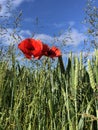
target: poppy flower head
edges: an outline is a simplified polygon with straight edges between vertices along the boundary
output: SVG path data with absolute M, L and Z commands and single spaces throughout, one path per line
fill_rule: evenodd
M 53 46 L 48 52 L 48 56 L 52 58 L 54 57 L 58 57 L 61 56 L 61 52 L 57 47 Z
M 41 57 L 42 47 L 42 42 L 41 41 L 28 38 L 28 39 L 23 40 L 18 46 L 19 49 L 23 52 L 26 57 L 26 58 L 31 59 L 33 54 L 34 58 L 39 59 Z

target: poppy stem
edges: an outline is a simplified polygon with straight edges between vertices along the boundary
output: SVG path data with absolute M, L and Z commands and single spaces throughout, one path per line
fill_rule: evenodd
M 58 59 L 58 61 L 60 65 L 61 73 L 65 74 L 65 69 L 63 61 L 62 56 L 59 56 Z

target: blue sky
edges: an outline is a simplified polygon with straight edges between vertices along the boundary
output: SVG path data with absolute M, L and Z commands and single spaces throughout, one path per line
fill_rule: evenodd
M 32 30 L 32 32 L 35 31 L 37 31 L 37 33 L 42 33 L 50 35 L 54 35 L 57 34 L 62 31 L 65 31 L 70 25 L 74 27 L 73 28 L 81 29 L 83 27 L 79 27 L 82 26 L 81 22 L 83 21 L 84 15 L 84 9 L 86 4 L 86 0 L 33 0 L 35 1 L 24 2 L 20 5 L 19 9 L 21 9 L 23 10 L 23 14 L 24 20 L 23 27 L 26 29 Z M 34 22 L 36 22 L 36 20 L 38 17 L 38 27 L 37 25 L 35 26 Z
M 81 51 L 79 50 L 83 49 L 83 42 L 85 38 L 86 40 L 85 30 L 86 32 L 86 26 L 82 23 L 84 19 L 85 15 L 85 11 L 84 10 L 86 6 L 87 0 L 13 0 L 12 6 L 13 10 L 13 11 L 8 14 L 9 16 L 9 21 L 12 16 L 13 16 L 13 12 L 16 10 L 22 10 L 23 14 L 22 15 L 22 20 L 20 30 L 21 30 L 20 35 L 22 39 L 24 39 L 28 37 L 32 37 L 32 34 L 34 34 L 34 38 L 39 39 L 48 44 L 55 44 L 60 47 L 61 47 L 62 43 L 62 41 L 66 41 L 62 44 L 66 45 L 65 44 L 70 48 L 67 48 L 68 49 L 76 52 L 77 51 Z M 0 12 L 0 15 L 5 15 L 7 10 L 5 6 L 7 1 L 8 0 L 0 0 L 0 5 L 2 5 L 2 8 Z M 13 31 L 11 27 L 7 29 L 9 30 L 7 31 L 11 32 Z M 71 30 L 69 33 L 68 30 L 71 26 Z M 65 46 L 65 51 L 66 49 L 66 47 Z M 54 37 L 55 35 L 55 39 Z
M 86 0 L 34 0 L 34 2 L 24 2 L 20 7 L 21 10 L 22 8 L 24 13 L 23 15 L 25 19 L 29 19 L 30 21 L 28 22 L 31 22 L 36 19 L 37 16 L 39 20 L 39 24 L 45 26 L 47 28 L 48 26 L 48 29 L 47 29 L 41 31 L 45 31 L 47 33 L 53 34 L 51 33 L 56 33 L 62 29 L 66 28 L 68 24 L 73 23 L 74 25 L 74 23 L 79 26 L 83 19 L 84 15 L 84 10 L 86 2 Z M 28 25 L 30 26 L 26 26 L 26 23 L 24 24 L 26 28 L 31 28 L 31 24 Z

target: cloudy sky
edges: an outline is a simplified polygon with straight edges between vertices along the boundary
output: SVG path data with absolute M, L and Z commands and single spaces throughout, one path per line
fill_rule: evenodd
M 68 45 L 70 50 L 78 50 L 80 51 L 83 46 L 83 42 L 85 38 L 86 40 L 85 30 L 86 32 L 86 26 L 82 23 L 84 19 L 85 15 L 85 11 L 84 10 L 86 6 L 87 2 L 87 0 L 0 0 L 0 16 L 3 16 L 8 15 L 9 19 L 8 18 L 9 22 L 14 14 L 13 12 L 16 11 L 22 11 L 22 20 L 21 24 L 20 29 L 21 30 L 19 34 L 22 39 L 24 39 L 28 37 L 32 37 L 32 34 L 36 39 L 40 39 L 44 42 L 48 44 L 56 44 L 60 47 L 62 43 Z M 13 10 L 8 13 L 5 12 L 7 12 L 7 8 L 6 6 L 8 1 L 12 1 L 10 4 Z M 11 26 L 8 28 L 8 32 L 13 32 L 13 28 Z M 11 41 L 11 36 L 7 34 L 7 38 L 8 36 Z

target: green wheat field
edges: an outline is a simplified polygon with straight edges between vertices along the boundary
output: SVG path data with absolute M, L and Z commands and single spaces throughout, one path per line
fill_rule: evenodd
M 16 62 L 15 56 L 12 57 L 12 62 L 11 60 L 9 65 L 6 61 L 0 61 L 0 130 L 98 130 L 98 50 L 95 50 L 94 54 L 89 60 L 88 57 L 85 63 L 84 58 L 81 52 L 79 57 L 75 56 L 71 53 L 69 54 L 66 65 L 64 65 L 64 61 L 62 61 L 62 57 L 59 57 L 55 63 L 49 58 L 44 57 L 41 63 L 37 61 L 34 66 L 32 61 L 32 66 L 28 67 L 27 65 L 21 65 L 20 62 Z

